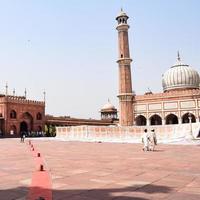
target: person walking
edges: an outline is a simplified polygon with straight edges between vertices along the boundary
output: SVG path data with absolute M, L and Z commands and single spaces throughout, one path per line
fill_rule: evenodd
M 155 150 L 155 146 L 157 145 L 157 138 L 155 132 L 154 128 L 153 130 L 152 128 L 150 135 L 150 150 L 153 151 Z
M 143 150 L 144 151 L 149 151 L 149 135 L 147 129 L 144 129 L 144 132 L 142 136 Z
M 21 137 L 21 142 L 24 142 L 25 138 L 25 132 L 23 130 L 20 135 Z

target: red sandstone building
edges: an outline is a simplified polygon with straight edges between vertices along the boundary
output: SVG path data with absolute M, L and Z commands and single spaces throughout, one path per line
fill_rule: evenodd
M 24 96 L 20 96 L 1 94 L 0 97 L 0 136 L 9 137 L 15 137 L 19 136 L 21 132 L 26 132 L 26 134 L 32 133 L 43 132 L 45 131 L 45 124 L 47 128 L 48 133 L 49 128 L 53 126 L 53 127 L 58 126 L 73 126 L 88 125 L 103 126 L 107 126 L 113 124 L 113 122 L 117 120 L 117 112 L 115 108 L 111 106 L 110 108 L 107 103 L 102 110 L 102 120 L 90 119 L 83 119 L 67 117 L 57 117 L 50 115 L 45 115 L 45 101 L 41 101 L 29 100 Z
M 0 132 L 5 136 L 15 136 L 19 135 L 21 131 L 28 132 L 39 132 L 44 131 L 45 119 L 45 103 L 41 101 L 39 101 L 27 100 L 25 96 L 18 96 L 0 95 Z

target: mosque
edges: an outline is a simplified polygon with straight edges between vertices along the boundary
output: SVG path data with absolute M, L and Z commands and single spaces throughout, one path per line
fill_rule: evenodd
M 128 18 L 127 14 L 122 9 L 120 13 L 116 18 L 118 23 L 117 27 L 119 46 L 119 57 L 118 61 L 119 67 L 119 110 L 120 115 L 119 124 L 121 126 L 141 126 L 158 125 L 179 124 L 193 122 L 199 122 L 200 118 L 200 87 L 199 89 L 200 78 L 197 71 L 187 64 L 183 63 L 178 52 L 176 63 L 172 66 L 163 74 L 162 79 L 163 92 L 153 94 L 152 92 L 148 92 L 143 95 L 136 95 L 132 90 L 131 67 L 130 65 L 132 61 L 130 57 L 129 47 L 128 32 L 129 26 L 127 22 Z
M 0 95 L 0 133 L 5 133 L 5 135 L 19 135 L 21 131 L 29 132 L 33 131 L 38 132 L 44 131 L 45 125 L 50 126 L 73 127 L 71 128 L 58 128 L 57 133 L 62 135 L 68 133 L 65 131 L 74 131 L 73 126 L 79 126 L 77 129 L 83 135 L 91 128 L 81 127 L 85 125 L 90 126 L 94 126 L 94 129 L 91 129 L 93 133 L 96 132 L 104 134 L 106 130 L 107 135 L 110 130 L 117 134 L 123 132 L 123 131 L 137 133 L 143 130 L 136 128 L 146 126 L 151 127 L 164 127 L 172 125 L 180 125 L 184 128 L 183 124 L 200 124 L 200 78 L 197 71 L 187 64 L 183 63 L 178 52 L 176 63 L 172 66 L 163 74 L 162 79 L 163 92 L 157 93 L 148 92 L 143 95 L 136 95 L 132 89 L 131 66 L 132 59 L 130 57 L 128 31 L 129 27 L 128 22 L 128 15 L 122 10 L 116 18 L 117 22 L 118 39 L 119 49 L 118 47 L 119 56 L 117 62 L 119 66 L 119 91 L 118 95 L 119 101 L 119 114 L 115 107 L 109 102 L 100 110 L 101 114 L 101 120 L 72 118 L 68 117 L 56 117 L 49 115 L 45 115 L 45 101 L 39 101 L 29 100 L 24 96 L 7 95 L 8 93 Z M 159 130 L 159 131 L 164 133 L 165 129 Z M 112 128 L 105 128 L 111 125 Z M 118 129 L 124 127 L 127 129 Z M 170 132 L 174 132 L 172 128 Z M 197 126 L 196 130 L 200 128 Z
M 78 128 L 74 127 L 70 128 L 57 128 L 57 133 L 58 137 L 64 137 L 70 139 L 80 140 L 105 141 L 112 140 L 122 141 L 122 138 L 128 142 L 131 140 L 139 139 L 145 128 L 154 128 L 158 134 L 158 138 L 162 140 L 184 137 L 192 138 L 196 137 L 200 137 L 199 131 L 200 129 L 200 78 L 198 72 L 189 65 L 182 62 L 182 61 L 178 52 L 176 63 L 173 65 L 163 74 L 162 79 L 163 92 L 157 93 L 148 92 L 143 95 L 136 95 L 132 88 L 131 65 L 132 60 L 130 56 L 128 31 L 129 27 L 128 22 L 129 17 L 122 9 L 116 18 L 117 22 L 118 42 L 118 52 L 119 54 L 117 62 L 119 67 L 119 91 L 118 95 L 119 101 L 119 120 L 114 120 L 112 124 L 116 126 L 106 127 L 89 127 L 83 126 Z M 117 110 L 109 101 L 101 110 L 101 117 L 108 119 L 117 117 Z

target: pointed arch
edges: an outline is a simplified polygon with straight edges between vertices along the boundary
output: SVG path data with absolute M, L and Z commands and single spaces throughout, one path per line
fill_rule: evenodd
M 42 115 L 39 111 L 36 116 L 37 121 L 38 120 L 42 120 Z
M 189 113 L 185 113 L 182 117 L 182 123 L 189 123 L 190 121 L 189 119 L 191 115 L 191 121 L 193 123 L 197 122 L 196 121 L 196 119 L 194 115 L 194 114 L 187 112 Z
M 147 120 L 146 117 L 142 116 L 144 115 L 140 115 L 136 117 L 136 125 L 139 126 L 145 126 L 147 124 Z
M 23 131 L 28 132 L 33 131 L 33 123 L 34 119 L 32 115 L 28 112 L 26 112 L 22 114 L 20 120 L 21 121 L 20 124 L 20 131 Z
M 155 114 L 151 116 L 150 119 L 150 125 L 162 125 L 162 118 L 157 114 Z
M 170 114 L 166 116 L 166 122 L 167 126 L 169 124 L 178 124 L 178 117 L 174 114 Z
M 10 115 L 11 120 L 12 119 L 16 119 L 17 118 L 17 114 L 15 110 L 11 110 Z

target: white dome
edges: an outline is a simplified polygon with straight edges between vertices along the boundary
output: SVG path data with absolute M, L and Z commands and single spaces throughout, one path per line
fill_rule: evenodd
M 108 110 L 115 109 L 115 107 L 108 101 L 102 108 L 102 110 Z
M 178 53 L 178 56 L 177 63 L 164 73 L 162 80 L 162 84 L 164 92 L 167 91 L 177 89 L 199 89 L 199 85 L 200 79 L 198 72 L 188 65 L 182 63 Z

